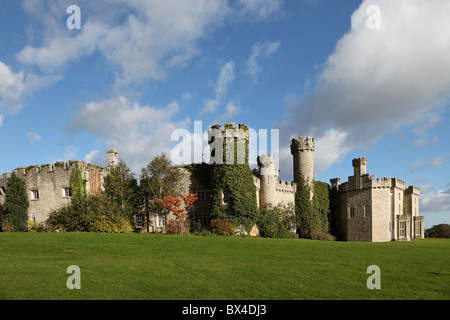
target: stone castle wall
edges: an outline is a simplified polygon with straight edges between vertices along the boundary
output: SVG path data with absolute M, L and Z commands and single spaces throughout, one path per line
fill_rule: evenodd
M 19 167 L 14 170 L 15 174 L 24 179 L 26 183 L 27 192 L 30 204 L 28 211 L 29 215 L 29 219 L 41 223 L 45 221 L 50 213 L 71 203 L 70 176 L 75 167 L 81 168 L 83 173 L 83 178 L 87 181 L 86 185 L 86 189 L 89 194 L 95 194 L 104 190 L 104 179 L 109 171 L 105 168 L 86 163 L 83 161 L 76 160 L 67 162 L 57 162 L 53 164 L 44 164 L 40 166 L 34 165 L 26 167 Z M 3 191 L 7 188 L 7 179 L 10 175 L 6 173 L 1 176 L 0 183 L 0 187 Z M 4 201 L 4 197 L 0 197 L 0 201 Z
M 331 179 L 331 184 L 335 191 L 332 203 L 339 206 L 338 211 L 339 217 L 333 218 L 338 221 L 338 233 L 344 239 L 350 241 L 371 241 L 376 242 L 398 240 L 408 240 L 414 237 L 423 237 L 423 217 L 418 216 L 419 212 L 419 198 L 420 190 L 412 186 L 405 188 L 405 182 L 397 178 L 381 178 L 375 179 L 374 176 L 366 173 L 367 159 L 363 158 L 353 159 L 354 175 L 349 177 L 347 182 L 340 185 L 340 178 Z

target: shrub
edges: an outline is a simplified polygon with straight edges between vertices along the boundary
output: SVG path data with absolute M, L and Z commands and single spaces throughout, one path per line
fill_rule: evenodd
M 166 222 L 166 233 L 169 234 L 178 234 L 176 235 L 186 234 L 188 231 L 187 223 L 185 221 L 179 220 L 171 219 Z
M 214 234 L 221 235 L 229 236 L 230 235 L 234 235 L 235 231 L 235 226 L 232 222 L 216 218 L 211 221 L 211 229 Z
M 12 232 L 13 230 L 13 226 L 10 219 L 7 216 L 2 219 L 2 223 L 1 228 L 3 232 Z
M 288 229 L 286 229 L 284 224 L 278 215 L 278 213 L 272 210 L 269 210 L 262 208 L 259 215 L 257 220 L 257 224 L 261 237 L 270 238 L 292 238 L 294 237 Z
M 107 233 L 128 233 L 133 232 L 133 228 L 131 224 L 128 220 L 124 219 L 121 217 L 111 217 L 103 216 L 100 218 L 93 222 L 91 227 L 89 230 L 90 232 Z
M 29 220 L 28 223 L 28 231 L 31 232 L 58 232 L 61 230 L 57 227 L 53 227 L 55 226 L 48 225 L 45 223 L 39 223 L 32 221 Z
M 310 234 L 310 238 L 314 240 L 332 241 L 333 241 L 333 239 L 332 235 L 329 234 L 324 232 L 311 232 Z

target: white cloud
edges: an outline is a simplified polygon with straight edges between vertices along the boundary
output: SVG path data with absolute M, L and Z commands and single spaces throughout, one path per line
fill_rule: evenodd
M 22 96 L 25 88 L 24 81 L 24 76 L 23 72 L 15 73 L 10 69 L 7 65 L 0 61 L 0 110 L 5 110 L 10 112 L 14 112 L 19 111 L 22 107 Z
M 229 61 L 222 67 L 216 84 L 214 88 L 215 95 L 215 99 L 206 99 L 204 102 L 205 105 L 201 112 L 215 112 L 222 98 L 228 90 L 228 86 L 234 81 L 235 77 L 234 71 L 235 65 L 233 61 Z
M 420 169 L 427 168 L 434 168 L 439 167 L 445 164 L 448 160 L 450 156 L 450 152 L 449 154 L 442 155 L 428 161 L 423 161 L 423 160 L 415 162 L 411 167 L 409 171 L 414 172 Z
M 35 143 L 36 142 L 40 141 L 42 138 L 38 133 L 34 132 L 29 132 L 27 135 L 27 140 L 29 145 L 31 145 Z
M 419 123 L 426 113 L 444 105 L 450 98 L 450 45 L 448 39 L 450 35 L 450 4 L 447 0 L 425 1 L 400 0 L 396 1 L 380 0 L 365 0 L 351 17 L 351 29 L 338 41 L 332 54 L 328 57 L 323 70 L 317 77 L 317 81 L 311 93 L 305 94 L 299 102 L 290 105 L 287 114 L 276 123 L 282 135 L 281 141 L 289 140 L 291 135 L 303 135 L 322 136 L 324 132 L 330 128 L 346 133 L 345 145 L 351 148 L 360 147 L 368 149 L 387 133 L 397 130 L 402 127 Z M 369 29 L 366 24 L 368 18 L 367 7 L 372 4 L 379 5 L 381 12 L 382 30 Z
M 69 64 L 97 51 L 103 55 L 113 68 L 116 74 L 116 88 L 151 79 L 163 79 L 172 68 L 182 66 L 200 52 L 197 46 L 199 40 L 209 37 L 214 29 L 221 25 L 224 19 L 230 12 L 226 2 L 219 0 L 204 1 L 200 0 L 187 1 L 183 0 L 174 0 L 169 2 L 141 0 L 128 1 L 124 0 L 84 2 L 81 7 L 82 27 L 80 31 L 68 32 L 61 25 L 61 13 L 65 13 L 67 2 L 62 0 L 49 2 L 27 0 L 23 7 L 36 18 L 36 23 L 42 23 L 41 46 L 27 46 L 18 55 L 18 60 L 25 64 L 39 66 L 44 72 L 58 72 Z
M 265 20 L 269 19 L 276 18 L 283 14 L 283 0 L 238 0 L 238 13 L 240 17 L 250 17 L 257 20 Z
M 230 121 L 233 122 L 236 116 L 243 112 L 242 111 L 242 110 L 235 102 L 231 101 L 226 105 L 225 112 L 224 114 L 223 114 L 218 122 L 219 123 Z
M 421 195 L 419 203 L 420 208 L 420 212 L 441 212 L 450 211 L 450 189 L 446 190 L 439 190 L 436 192 L 431 192 Z
M 16 73 L 11 68 L 1 61 L 0 62 L 0 111 L 3 111 L 7 114 L 13 114 L 19 112 L 22 108 L 27 97 L 28 97 L 37 91 L 54 83 L 60 80 L 61 76 L 55 75 L 40 76 L 29 73 L 27 74 L 22 71 Z M 1 118 L 4 119 L 4 114 Z
M 119 153 L 119 158 L 125 161 L 135 173 L 139 173 L 141 168 L 147 164 L 155 156 L 163 152 L 170 154 L 171 146 L 168 142 L 174 129 L 185 128 L 190 121 L 189 119 L 177 122 L 172 119 L 180 109 L 176 101 L 163 108 L 157 108 L 149 106 L 142 106 L 129 100 L 122 95 L 108 100 L 88 103 L 82 106 L 74 116 L 72 121 L 67 127 L 68 131 L 75 132 L 84 131 L 97 136 L 104 141 L 107 147 L 117 149 Z M 84 159 L 92 161 L 99 159 L 98 153 L 91 151 Z
M 426 193 L 432 190 L 433 189 L 433 185 L 431 184 L 427 184 L 425 185 L 421 185 L 420 188 L 420 192 L 422 193 Z
M 98 43 L 109 29 L 104 25 L 91 23 L 88 21 L 83 26 L 83 31 L 72 38 L 66 34 L 59 35 L 52 38 L 47 46 L 36 48 L 28 44 L 17 56 L 18 61 L 26 65 L 35 65 L 42 69 L 45 73 L 58 73 L 67 68 L 70 62 L 77 61 L 95 51 Z
M 275 42 L 271 42 L 259 43 L 255 44 L 252 48 L 252 53 L 247 61 L 246 66 L 246 73 L 256 82 L 257 82 L 259 74 L 261 71 L 260 60 L 264 59 L 270 56 L 275 53 L 279 49 L 280 43 L 279 41 Z

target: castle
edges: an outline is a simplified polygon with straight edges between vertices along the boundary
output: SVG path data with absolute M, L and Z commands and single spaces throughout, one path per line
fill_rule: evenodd
M 341 240 L 374 242 L 407 240 L 424 237 L 424 217 L 419 215 L 419 200 L 420 190 L 413 186 L 406 187 L 402 180 L 395 178 L 376 178 L 366 173 L 367 158 L 353 159 L 354 175 L 349 177 L 347 182 L 341 184 L 339 178 L 331 179 L 329 224 L 331 233 Z M 82 168 L 87 182 L 86 188 L 88 193 L 98 193 L 104 190 L 103 184 L 110 168 L 118 163 L 118 154 L 116 150 L 108 149 L 108 167 L 101 167 L 80 161 L 59 162 L 52 164 L 15 169 L 15 173 L 25 179 L 30 201 L 29 219 L 38 222 L 45 222 L 49 213 L 70 203 L 71 197 L 69 180 L 72 170 L 77 167 Z M 256 190 L 256 201 L 258 207 L 272 208 L 278 205 L 294 204 L 297 183 L 302 180 L 312 186 L 314 179 L 314 162 L 315 142 L 313 137 L 301 137 L 291 140 L 290 150 L 293 157 L 293 181 L 278 180 L 279 172 L 276 168 L 275 154 L 261 155 L 257 158 L 258 168 L 252 171 L 253 182 Z M 179 191 L 184 193 L 191 192 L 198 194 L 198 199 L 190 214 L 192 220 L 203 226 L 207 226 L 211 219 L 209 212 L 210 186 L 207 176 L 196 170 L 189 170 L 189 166 L 181 166 L 182 178 Z M 147 223 L 143 214 L 137 213 L 135 219 L 136 228 L 150 232 L 164 232 L 166 220 L 171 216 L 152 215 Z M 5 172 L 0 179 L 0 205 L 4 204 L 7 180 L 9 175 Z M 225 189 L 222 193 L 222 204 L 227 205 L 227 193 Z M 224 125 L 227 129 L 238 130 L 234 123 Z M 253 228 L 249 235 L 258 235 L 258 228 Z M 212 127 L 220 130 L 220 125 Z M 311 188 L 311 200 L 313 195 L 313 188 Z

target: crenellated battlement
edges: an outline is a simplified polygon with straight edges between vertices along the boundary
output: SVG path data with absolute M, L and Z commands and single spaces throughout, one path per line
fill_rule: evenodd
M 31 165 L 27 167 L 18 167 L 13 170 L 18 175 L 22 176 L 26 176 L 32 174 L 52 173 L 53 172 L 67 171 L 76 168 L 76 167 L 86 169 L 94 169 L 92 168 L 100 169 L 101 167 L 91 164 L 85 162 L 80 160 L 72 160 L 68 162 L 63 161 L 38 165 Z M 5 174 L 9 174 L 4 172 L 3 177 Z
M 278 176 L 278 172 L 275 168 L 276 163 L 276 159 L 274 154 L 270 154 L 268 155 L 261 155 L 257 157 L 257 161 L 259 169 L 259 176 L 272 175 Z
M 409 194 L 413 194 L 417 196 L 421 195 L 420 194 L 420 188 L 413 186 L 408 186 L 408 187 L 405 191 L 405 193 Z
M 291 153 L 294 154 L 295 152 L 302 151 L 310 151 L 314 152 L 315 150 L 315 141 L 313 137 L 299 137 L 298 139 L 296 138 L 292 139 L 291 142 L 290 149 L 291 147 Z
M 213 125 L 208 130 L 208 137 L 210 142 L 213 137 L 218 139 L 221 135 L 223 138 L 232 138 L 242 140 L 249 140 L 249 129 L 245 124 L 240 124 L 236 127 L 236 123 L 225 123 L 223 130 L 220 124 Z
M 352 165 L 353 167 L 360 166 L 366 166 L 368 162 L 367 158 L 363 157 L 359 158 L 356 158 L 352 160 Z
M 405 182 L 400 179 L 396 178 L 392 178 L 391 181 L 391 186 L 394 187 L 400 188 L 404 190 L 406 187 L 406 186 Z

